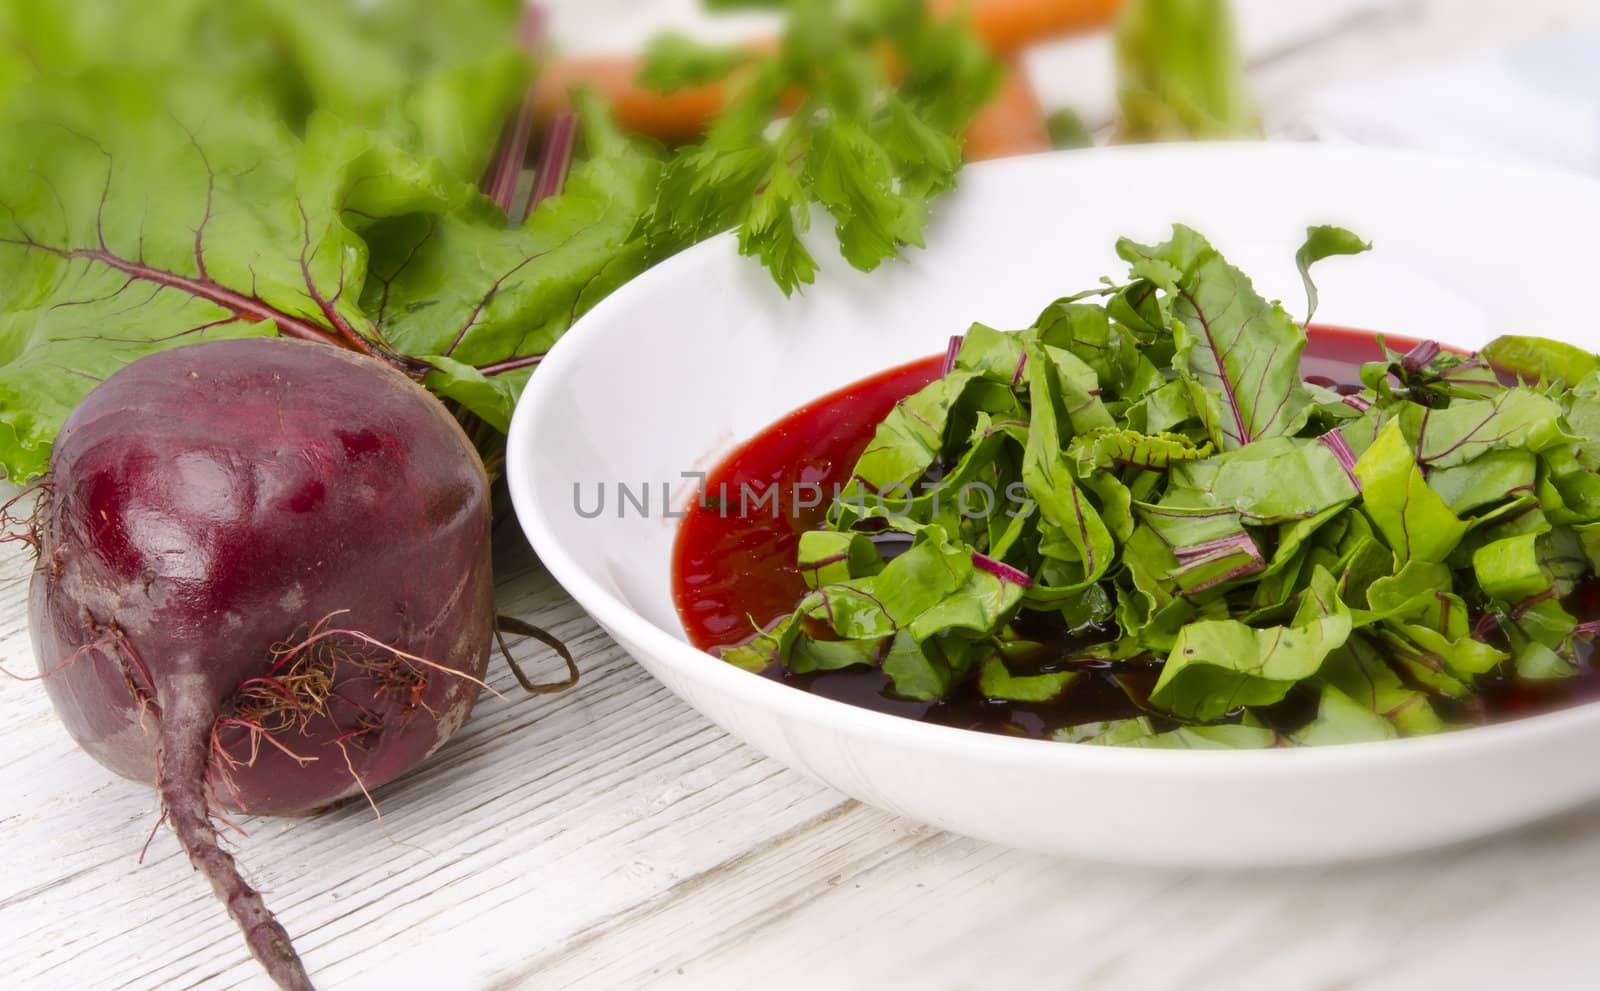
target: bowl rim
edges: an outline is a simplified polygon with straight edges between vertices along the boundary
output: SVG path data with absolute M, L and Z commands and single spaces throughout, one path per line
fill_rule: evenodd
M 1485 750 L 1528 744 L 1600 725 L 1600 700 L 1492 724 L 1425 736 L 1302 747 L 1201 750 L 1085 746 L 1040 739 L 1012 737 L 921 722 L 812 694 L 727 664 L 655 625 L 600 584 L 574 559 L 534 493 L 533 479 L 539 470 L 537 425 L 551 399 L 556 378 L 603 342 L 608 315 L 669 284 L 715 253 L 736 250 L 736 235 L 725 232 L 683 250 L 630 280 L 574 323 L 541 362 L 516 405 L 508 434 L 506 474 L 515 513 L 536 555 L 564 590 L 604 628 L 635 644 L 650 657 L 752 709 L 769 709 L 804 723 L 907 748 L 991 759 L 999 763 L 1158 774 L 1169 772 L 1173 761 L 1183 761 L 1185 773 L 1226 775 L 1295 773 L 1328 763 L 1353 770 L 1444 755 L 1466 760 Z M 1286 142 L 1203 142 L 1181 145 L 1126 146 L 1046 152 L 975 164 L 966 171 L 988 178 L 1022 170 L 1067 168 L 1088 158 L 1248 159 L 1315 159 L 1330 167 L 1344 162 L 1477 172 L 1514 181 L 1567 184 L 1579 193 L 1600 194 L 1600 182 L 1585 175 L 1508 162 L 1472 159 L 1407 149 Z

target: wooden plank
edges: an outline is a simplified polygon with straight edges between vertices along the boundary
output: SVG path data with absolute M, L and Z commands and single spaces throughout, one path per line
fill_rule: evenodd
M 1600 807 L 1523 833 L 1452 850 L 1370 864 L 1268 872 L 1186 872 L 1129 869 L 1017 852 L 926 829 L 853 804 L 655 902 L 646 904 L 534 963 L 501 986 L 534 988 L 723 987 L 934 987 L 1210 988 L 1397 987 L 1480 986 L 1484 976 L 1513 974 L 1531 986 L 1582 986 L 1575 977 L 1600 973 L 1586 952 L 1584 934 L 1600 921 L 1600 901 L 1592 897 L 1600 872 Z
M 524 700 L 503 668 L 490 681 L 506 698 L 485 697 L 462 733 L 419 772 L 378 793 L 384 828 L 360 802 L 307 820 L 246 819 L 240 858 L 297 939 L 313 973 L 330 986 L 358 983 L 392 965 L 413 976 L 437 964 L 440 976 L 472 986 L 637 904 L 830 810 L 842 799 L 730 740 L 642 673 L 526 558 L 501 584 L 501 606 L 553 630 L 573 646 L 586 675 L 579 688 L 562 696 Z M 135 861 L 156 815 L 148 790 L 113 778 L 65 739 L 38 684 L 0 682 L 0 704 L 11 716 L 0 730 L 0 791 L 11 797 L 0 820 L 0 843 L 13 854 L 0 881 L 0 945 L 28 947 L 8 975 L 26 986 L 120 986 L 255 986 L 262 980 L 230 924 L 165 830 L 156 832 L 143 867 Z M 30 664 L 19 595 L 7 594 L 0 609 L 0 652 L 9 667 Z M 514 652 L 528 663 L 549 662 L 524 645 Z

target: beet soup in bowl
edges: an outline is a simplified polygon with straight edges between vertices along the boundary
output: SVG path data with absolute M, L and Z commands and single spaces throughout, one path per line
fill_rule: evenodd
M 1265 296 L 1304 319 L 1307 298 L 1293 258 L 1311 225 L 1341 225 L 1373 243 L 1371 252 L 1318 265 L 1316 325 L 1385 333 L 1391 348 L 1425 339 L 1468 353 L 1501 334 L 1545 335 L 1593 351 L 1600 338 L 1572 320 L 1552 285 L 1582 284 L 1594 257 L 1583 235 L 1600 216 L 1600 184 L 1580 178 L 1396 152 L 1285 145 L 1119 148 L 1045 155 L 973 167 L 937 213 L 925 249 L 867 276 L 826 254 L 817 284 L 788 301 L 726 235 L 694 248 L 646 273 L 583 317 L 532 378 L 512 423 L 507 472 L 519 520 L 555 579 L 646 669 L 703 714 L 761 751 L 862 801 L 935 826 L 1013 846 L 1125 862 L 1194 865 L 1284 864 L 1378 856 L 1471 838 L 1546 816 L 1600 796 L 1600 773 L 1587 756 L 1600 742 L 1600 710 L 1574 692 L 1547 712 L 1445 732 L 1375 742 L 1255 749 L 1138 749 L 1033 738 L 1082 719 L 1129 727 L 1139 713 L 1077 694 L 1072 713 L 1029 702 L 1006 707 L 953 697 L 931 706 L 865 682 L 744 670 L 695 646 L 734 645 L 778 612 L 805 588 L 731 568 L 792 549 L 781 532 L 765 529 L 766 552 L 717 542 L 728 534 L 689 532 L 729 454 L 775 460 L 753 466 L 790 482 L 819 483 L 850 475 L 848 462 L 893 402 L 958 360 L 950 340 L 977 322 L 1003 329 L 1030 327 L 1053 300 L 1129 271 L 1118 238 L 1155 245 L 1174 236 L 1174 223 L 1202 232 Z M 1334 398 L 1366 340 L 1314 330 L 1302 371 Z M 764 431 L 819 399 L 877 376 L 878 395 L 855 392 L 836 411 L 836 431 L 806 436 L 817 410 L 790 421 L 790 451 Z M 784 514 L 791 536 L 817 520 Z M 980 571 L 1005 581 L 1004 563 Z M 752 625 L 734 633 L 741 610 Z

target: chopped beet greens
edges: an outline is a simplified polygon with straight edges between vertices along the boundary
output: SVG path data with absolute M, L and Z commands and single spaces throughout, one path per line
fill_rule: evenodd
M 1121 704 L 1098 698 L 1078 711 L 1113 714 L 1042 727 L 1056 739 L 1127 746 L 1240 748 L 1364 741 L 1437 732 L 1518 707 L 1506 698 L 1587 673 L 1594 607 L 1591 578 L 1600 555 L 1600 361 L 1570 346 L 1533 337 L 1502 338 L 1472 357 L 1427 342 L 1361 365 L 1360 386 L 1300 377 L 1307 331 L 1196 232 L 1180 225 L 1163 245 L 1118 244 L 1132 274 L 1125 284 L 1053 302 L 1032 327 L 1010 333 L 975 324 L 928 373 L 935 377 L 884 416 L 817 528 L 799 535 L 798 568 L 808 590 L 794 610 L 746 642 L 718 649 L 725 661 L 795 682 L 863 669 L 881 673 L 884 697 L 939 706 L 1035 706 L 1116 685 Z M 1314 227 L 1297 258 L 1314 309 L 1309 267 L 1320 258 L 1368 249 L 1353 233 Z

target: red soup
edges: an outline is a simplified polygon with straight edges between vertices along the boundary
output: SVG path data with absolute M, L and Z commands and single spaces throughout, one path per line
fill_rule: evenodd
M 823 525 L 830 494 L 844 485 L 878 425 L 896 403 L 939 377 L 944 356 L 934 356 L 880 373 L 822 397 L 769 426 L 707 474 L 702 496 L 679 527 L 673 565 L 674 595 L 684 628 L 692 644 L 711 653 L 749 641 L 761 629 L 790 614 L 808 590 L 796 564 L 800 533 Z M 970 692 L 931 703 L 895 697 L 883 672 L 864 668 L 796 675 L 775 664 L 763 675 L 829 698 L 924 721 L 1015 735 L 1042 736 L 1055 727 L 1146 714 L 1131 700 L 1147 694 L 1159 673 L 1158 659 L 1143 663 L 1124 661 L 1079 684 L 1057 701 L 1039 704 L 995 701 Z M 1600 676 L 1587 669 L 1580 677 L 1549 683 L 1480 682 L 1478 696 L 1451 716 L 1472 722 L 1539 711 L 1600 698 Z M 1312 325 L 1300 367 L 1305 378 L 1324 385 L 1358 391 L 1360 364 L 1382 357 L 1373 333 Z M 1600 587 L 1592 579 L 1581 586 L 1570 607 L 1584 619 L 1600 614 Z M 1390 348 L 1404 352 L 1417 341 L 1386 334 Z

